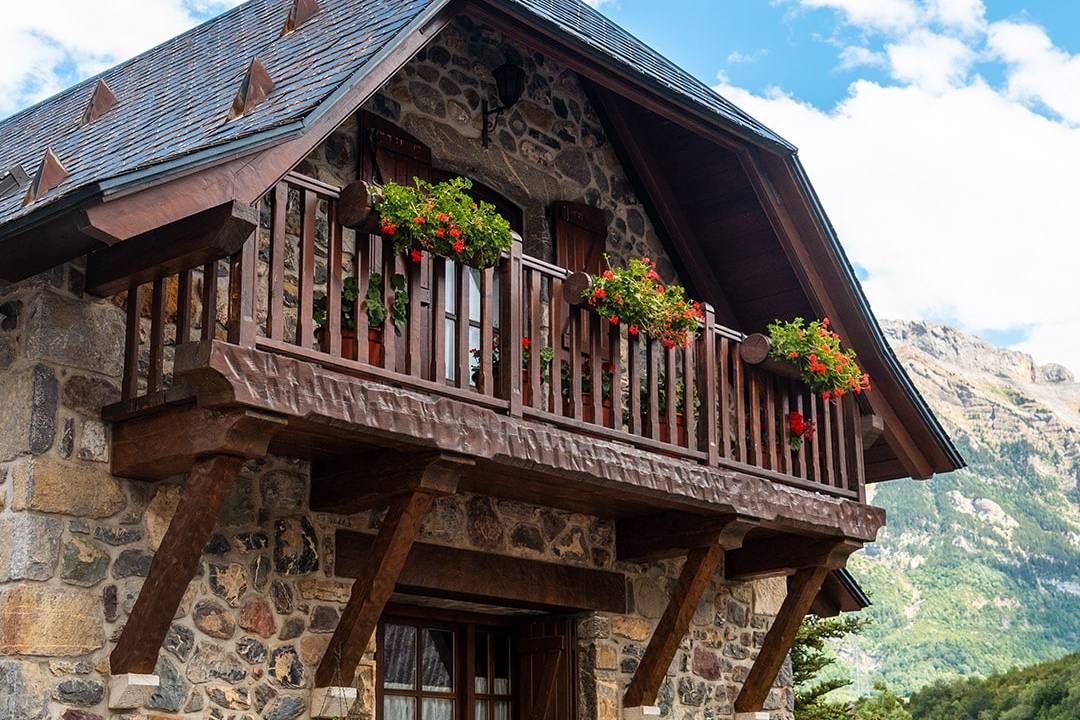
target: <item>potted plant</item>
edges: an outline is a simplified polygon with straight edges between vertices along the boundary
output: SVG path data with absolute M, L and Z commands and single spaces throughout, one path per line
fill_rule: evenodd
M 400 329 L 406 320 L 409 299 L 405 276 L 396 273 L 391 279 L 394 296 L 389 308 L 384 301 L 384 291 L 383 276 L 379 273 L 372 273 L 369 278 L 368 289 L 363 303 L 368 317 L 368 345 L 367 360 L 370 365 L 381 365 L 384 359 L 383 340 L 383 327 L 388 314 L 392 318 L 396 332 L 400 333 Z M 341 324 L 342 356 L 346 358 L 358 357 L 357 346 L 355 309 L 359 292 L 356 278 L 348 277 L 343 280 L 341 296 Z M 317 327 L 316 338 L 323 350 L 328 352 L 329 344 L 326 296 L 315 299 L 313 319 Z
M 388 182 L 373 203 L 378 216 L 378 228 L 383 236 L 392 240 L 395 252 L 408 255 L 417 263 L 424 251 L 480 269 L 494 266 L 502 253 L 511 249 L 512 237 L 508 221 L 499 214 L 492 204 L 476 201 L 466 192 L 473 186 L 467 178 L 457 177 L 434 185 L 416 178 L 412 187 Z
M 796 370 L 804 383 L 814 392 L 820 394 L 823 399 L 839 398 L 849 392 L 858 394 L 870 390 L 870 377 L 858 366 L 856 354 L 852 349 L 842 350 L 840 336 L 830 329 L 830 322 L 828 318 L 807 323 L 800 316 L 786 323 L 778 320 L 768 326 L 770 348 L 768 355 L 770 360 L 789 364 Z
M 687 300 L 684 287 L 676 285 L 664 285 L 656 269 L 656 262 L 644 257 L 630 260 L 626 266 L 612 268 L 608 257 L 609 269 L 593 279 L 591 285 L 582 292 L 582 298 L 602 317 L 612 325 L 626 324 L 629 335 L 635 336 L 643 332 L 649 337 L 659 341 L 667 348 L 686 347 L 697 337 L 704 315 L 699 302 Z

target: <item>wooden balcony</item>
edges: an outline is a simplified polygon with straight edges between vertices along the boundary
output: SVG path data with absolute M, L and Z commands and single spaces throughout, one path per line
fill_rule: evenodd
M 716 324 L 707 306 L 704 330 L 692 347 L 669 349 L 629 334 L 564 296 L 567 270 L 522 254 L 519 241 L 495 268 L 479 271 L 426 255 L 420 263 L 393 254 L 382 238 L 357 234 L 335 222 L 336 188 L 290 174 L 263 200 L 260 227 L 235 255 L 157 279 L 130 291 L 122 402 L 106 412 L 111 419 L 129 418 L 190 397 L 192 391 L 174 363 L 188 345 L 214 340 L 256 353 L 291 358 L 332 373 L 481 408 L 503 416 L 631 446 L 656 455 L 734 471 L 840 498 L 862 500 L 864 479 L 860 408 L 854 396 L 825 403 L 793 377 L 744 362 L 739 351 L 744 335 Z M 370 327 L 364 302 L 373 276 L 404 277 L 406 319 L 396 332 Z M 818 433 L 797 452 L 790 449 L 784 417 L 795 410 L 816 422 Z M 342 287 L 355 281 L 359 297 L 342 313 Z M 381 296 L 391 306 L 398 290 L 384 281 Z M 306 429 L 308 452 L 319 429 Z M 315 322 L 325 307 L 324 328 Z

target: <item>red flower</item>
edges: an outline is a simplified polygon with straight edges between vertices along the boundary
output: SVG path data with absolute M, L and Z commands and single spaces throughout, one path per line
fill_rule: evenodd
M 613 271 L 607 269 L 602 276 L 604 280 L 614 280 L 615 277 Z
M 833 394 L 829 391 L 825 391 L 821 393 L 821 395 L 822 399 L 826 401 L 830 400 Z
M 450 218 L 447 214 L 443 213 L 439 213 L 437 217 L 438 221 L 443 223 L 448 222 Z
M 451 226 L 449 233 L 451 237 L 459 238 L 463 233 L 455 226 Z
M 521 344 L 524 349 L 529 349 L 531 345 L 531 339 L 527 337 L 523 337 L 521 341 Z
M 460 254 L 464 249 L 464 240 L 458 239 L 453 245 L 452 247 L 455 252 Z
M 619 317 L 617 316 L 611 316 L 609 319 L 609 323 L 612 325 L 618 325 L 620 321 Z
M 603 373 L 609 374 L 613 373 L 614 365 L 610 362 L 603 362 L 601 368 Z
M 602 288 L 596 288 L 593 294 L 593 299 L 601 299 L 606 297 L 606 291 Z
M 446 233 L 444 229 L 443 228 L 440 228 L 436 229 L 434 234 L 438 237 L 444 237 Z
M 387 223 L 382 225 L 381 231 L 383 235 L 390 236 L 394 235 L 396 231 L 396 226 L 391 223 Z
M 422 262 L 422 251 L 415 249 L 412 250 L 410 255 L 412 262 L 417 263 Z
M 662 341 L 665 348 L 671 349 L 675 347 L 675 343 L 671 340 L 669 339 L 665 339 Z
M 794 359 L 799 357 L 799 353 L 795 351 L 792 351 L 788 353 L 789 358 L 790 358 Z
M 787 416 L 788 427 L 792 434 L 799 436 L 802 436 L 806 430 L 806 423 L 804 418 L 801 413 L 796 411 L 794 412 L 790 412 Z
M 420 225 L 420 224 L 424 224 L 426 223 L 426 219 L 422 216 L 417 216 L 413 219 L 414 223 Z
M 637 325 L 630 325 L 628 329 L 629 334 L 636 337 L 639 333 L 639 329 Z

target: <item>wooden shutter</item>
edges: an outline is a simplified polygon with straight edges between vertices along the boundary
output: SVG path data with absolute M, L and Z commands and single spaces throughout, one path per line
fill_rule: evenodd
M 362 112 L 360 118 L 362 145 L 360 179 L 383 183 L 392 181 L 401 184 L 412 184 L 414 179 L 431 180 L 431 149 L 419 140 L 395 125 L 371 113 Z
M 558 202 L 555 206 L 555 226 L 556 264 L 566 268 L 573 272 L 583 271 L 592 274 L 597 274 L 602 270 L 604 252 L 606 248 L 607 225 L 603 210 L 578 203 Z
M 519 684 L 518 688 L 519 706 L 519 720 L 574 720 L 576 713 L 576 664 L 574 622 L 570 618 L 553 617 L 530 622 L 519 627 Z

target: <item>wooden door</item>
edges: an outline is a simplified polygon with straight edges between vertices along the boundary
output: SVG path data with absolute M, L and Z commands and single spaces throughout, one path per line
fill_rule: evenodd
M 519 720 L 574 720 L 576 713 L 576 663 L 574 625 L 573 619 L 561 617 L 549 617 L 530 622 L 519 627 L 519 675 L 518 680 Z
M 607 225 L 603 210 L 578 203 L 558 202 L 554 205 L 555 215 L 555 228 L 556 264 L 566 268 L 572 272 L 581 271 L 597 275 L 602 269 L 606 247 Z

